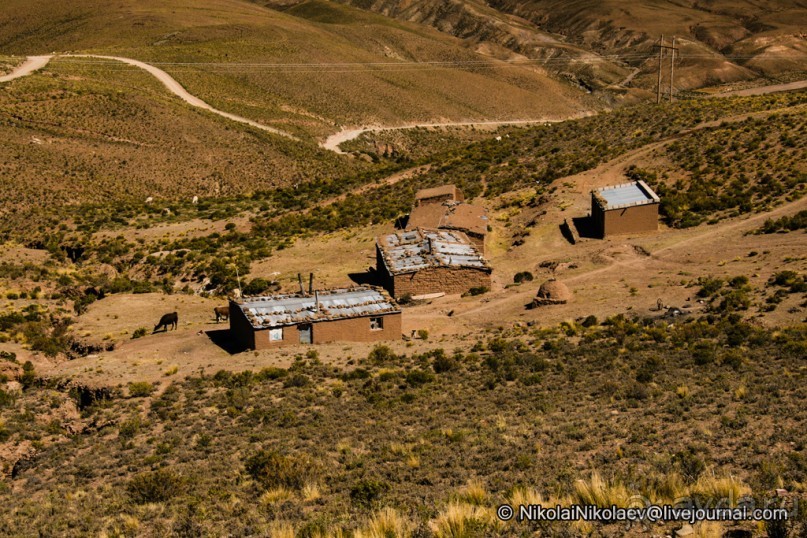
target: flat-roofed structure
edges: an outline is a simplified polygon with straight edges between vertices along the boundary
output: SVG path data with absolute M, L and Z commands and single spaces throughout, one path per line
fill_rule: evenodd
M 422 228 L 457 230 L 466 234 L 471 241 L 481 253 L 485 254 L 485 240 L 488 229 L 489 218 L 484 207 L 469 204 L 462 202 L 447 201 L 440 204 L 426 204 L 413 207 L 407 222 L 407 230 Z
M 592 203 L 591 216 L 595 234 L 603 238 L 611 235 L 657 231 L 658 227 L 658 211 L 660 200 L 656 193 L 642 180 L 623 184 L 605 187 L 592 191 Z
M 397 299 L 407 295 L 416 296 L 442 292 L 447 294 L 464 293 L 475 287 L 490 287 L 492 269 L 479 251 L 464 233 L 455 230 L 419 229 L 379 237 L 377 241 L 377 272 L 381 277 L 385 288 Z
M 453 185 L 444 185 L 425 189 L 417 191 L 415 197 L 415 207 L 427 204 L 440 204 L 446 201 L 464 201 L 464 196 L 462 191 Z
M 230 331 L 240 347 L 257 350 L 299 344 L 315 344 L 342 341 L 368 342 L 401 339 L 401 311 L 385 291 L 378 288 L 364 286 L 360 287 L 317 291 L 312 294 L 297 294 L 250 297 L 230 301 Z

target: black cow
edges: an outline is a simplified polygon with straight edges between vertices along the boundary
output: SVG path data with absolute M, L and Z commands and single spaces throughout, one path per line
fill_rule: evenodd
M 164 328 L 164 331 L 167 332 L 169 325 L 175 330 L 178 324 L 178 315 L 176 311 L 172 313 L 164 314 L 160 319 L 159 323 L 154 327 L 153 333 L 157 333 L 159 329 Z

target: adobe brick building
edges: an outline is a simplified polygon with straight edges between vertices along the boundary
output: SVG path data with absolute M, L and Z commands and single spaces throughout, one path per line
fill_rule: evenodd
M 462 191 L 453 185 L 443 185 L 438 187 L 423 189 L 416 192 L 415 199 L 415 208 L 421 205 L 434 204 L 441 204 L 446 201 L 464 201 L 464 196 Z
M 406 230 L 414 230 L 420 228 L 456 230 L 465 233 L 478 250 L 484 255 L 485 251 L 485 240 L 488 230 L 489 219 L 485 207 L 465 203 L 462 191 L 453 185 L 445 185 L 438 187 L 420 190 L 416 193 L 415 202 L 407 220 Z
M 483 256 L 485 252 L 485 240 L 488 230 L 488 224 L 489 220 L 486 209 L 480 206 L 454 201 L 446 201 L 439 204 L 425 204 L 413 207 L 408 219 L 406 229 L 411 230 L 422 228 L 456 230 L 464 233 Z
M 591 192 L 592 202 L 591 217 L 595 235 L 602 238 L 612 235 L 658 231 L 658 214 L 660 199 L 652 189 L 643 181 L 637 181 L 601 188 Z
M 396 300 L 406 295 L 416 296 L 437 293 L 455 294 L 464 293 L 474 287 L 490 287 L 492 269 L 477 249 L 464 233 L 452 230 L 417 229 L 379 237 L 377 241 L 377 271 L 383 282 L 384 286 Z
M 370 287 L 357 288 L 324 290 L 309 294 L 280 295 L 261 297 L 251 297 L 230 301 L 230 333 L 240 347 L 257 350 L 304 344 L 315 344 L 340 341 L 370 342 L 401 339 L 401 311 L 383 290 Z

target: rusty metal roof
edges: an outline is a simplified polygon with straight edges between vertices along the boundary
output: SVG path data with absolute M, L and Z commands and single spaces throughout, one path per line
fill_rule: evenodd
M 418 228 L 418 229 L 379 237 L 377 244 L 387 270 L 392 274 L 402 274 L 414 272 L 431 267 L 448 267 L 481 269 L 488 272 L 492 269 L 463 232 L 451 230 L 439 230 Z
M 247 297 L 233 302 L 244 314 L 254 329 L 260 329 L 292 325 L 380 315 L 400 312 L 400 310 L 383 290 L 371 287 L 323 290 L 318 291 L 313 295 L 296 294 L 255 297 Z
M 643 181 L 638 181 L 605 187 L 593 191 L 595 199 L 602 209 L 607 210 L 620 209 L 628 207 L 656 203 L 660 202 L 659 198 L 653 190 Z

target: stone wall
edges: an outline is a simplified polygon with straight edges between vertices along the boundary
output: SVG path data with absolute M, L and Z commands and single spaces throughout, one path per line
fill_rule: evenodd
M 443 292 L 447 294 L 459 294 L 467 292 L 470 288 L 484 286 L 490 288 L 491 284 L 490 270 L 441 266 L 428 268 L 409 274 L 394 275 L 391 279 L 392 283 L 390 294 L 397 299 L 408 294 L 413 296 Z

